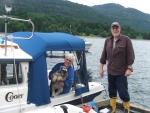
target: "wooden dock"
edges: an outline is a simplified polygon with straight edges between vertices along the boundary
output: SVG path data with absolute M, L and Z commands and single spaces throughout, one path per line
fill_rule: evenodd
M 135 104 L 130 104 L 130 113 L 150 113 L 150 109 L 140 106 L 134 105 Z M 105 99 L 95 102 L 97 107 L 100 109 L 107 108 L 109 105 L 109 99 Z M 122 102 L 118 100 L 117 102 L 117 106 L 116 113 L 123 113 L 123 106 Z
M 130 113 L 150 113 L 150 109 L 140 106 L 132 104 L 130 104 Z M 96 106 L 99 110 L 100 112 L 100 110 L 105 108 L 109 108 L 109 99 L 102 99 L 104 100 L 100 100 L 95 102 Z M 117 100 L 116 112 L 114 113 L 124 113 L 122 101 Z M 81 104 L 76 106 L 81 107 L 82 104 Z M 83 103 L 83 104 L 87 104 L 88 103 Z

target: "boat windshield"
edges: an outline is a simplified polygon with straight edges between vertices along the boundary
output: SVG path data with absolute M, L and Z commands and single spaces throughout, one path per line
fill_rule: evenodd
M 76 83 L 76 89 L 77 88 L 79 87 L 80 88 L 85 86 L 86 84 L 86 83 L 85 79 L 87 78 L 85 72 L 85 70 L 83 64 L 83 54 L 84 53 L 80 52 L 71 51 L 75 56 L 75 60 L 72 65 L 72 66 L 74 69 L 75 79 L 74 81 L 75 83 L 73 83 L 73 87 Z M 47 51 L 46 55 L 47 54 L 46 62 L 47 60 L 48 75 L 49 73 L 54 66 L 56 64 L 62 62 L 64 62 L 65 55 L 69 53 L 70 51 Z

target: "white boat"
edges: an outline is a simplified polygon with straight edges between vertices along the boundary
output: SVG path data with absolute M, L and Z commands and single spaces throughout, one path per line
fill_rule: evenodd
M 44 111 L 54 106 L 54 105 L 67 104 L 77 105 L 83 103 L 91 101 L 98 99 L 99 100 L 103 98 L 105 91 L 103 84 L 95 82 L 89 82 L 88 79 L 87 68 L 86 63 L 85 44 L 84 40 L 70 34 L 54 32 L 55 33 L 45 33 L 33 32 L 34 28 L 34 25 L 31 20 L 26 20 L 13 18 L 9 17 L 9 20 L 24 21 L 30 22 L 33 27 L 32 32 L 17 32 L 7 35 L 7 31 L 5 31 L 5 35 L 0 35 L 1 39 L 0 40 L 0 113 L 22 113 L 22 112 L 26 113 L 38 110 Z M 75 71 L 75 76 L 74 85 L 69 93 L 60 95 L 53 98 L 50 97 L 50 82 L 48 78 L 48 70 L 52 70 L 49 67 L 49 62 L 57 61 L 63 60 L 65 55 L 68 52 L 72 52 L 76 57 L 76 62 L 72 63 Z M 4 16 L 0 16 L 0 18 L 8 20 L 8 18 Z M 51 112 L 50 110 L 46 112 Z
M 85 37 L 81 37 L 80 35 L 80 38 L 84 40 L 85 44 L 85 51 L 88 52 L 89 52 L 90 49 L 93 43 L 89 41 L 86 40 Z
M 86 40 L 84 40 L 85 42 L 85 51 L 88 52 L 89 52 L 89 50 L 91 47 L 93 43 Z

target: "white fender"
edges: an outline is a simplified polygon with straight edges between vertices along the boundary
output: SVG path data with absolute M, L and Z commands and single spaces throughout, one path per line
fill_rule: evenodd
M 67 108 L 67 112 L 70 113 L 85 113 L 87 112 L 84 112 L 82 108 L 69 104 L 62 104 L 64 105 L 55 106 L 56 109 L 60 109 L 60 106 L 66 106 Z M 97 113 L 97 112 L 92 109 L 87 113 Z M 60 113 L 65 113 L 63 112 L 57 112 Z M 61 109 L 62 109 L 62 108 L 61 107 Z
M 53 107 L 55 108 L 58 109 L 63 109 L 59 106 L 66 106 L 67 108 L 67 112 L 70 113 L 86 113 L 82 111 L 84 110 L 83 109 L 79 107 L 69 104 L 65 104 L 57 106 Z M 57 112 L 60 113 L 64 113 L 64 111 L 62 112 Z

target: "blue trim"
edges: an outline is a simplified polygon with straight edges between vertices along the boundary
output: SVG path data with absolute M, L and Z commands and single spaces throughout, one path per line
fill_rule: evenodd
M 77 88 L 75 90 L 75 96 L 77 96 L 81 95 L 81 94 L 86 92 L 89 91 L 89 87 L 87 86 L 83 86 L 85 87 Z

